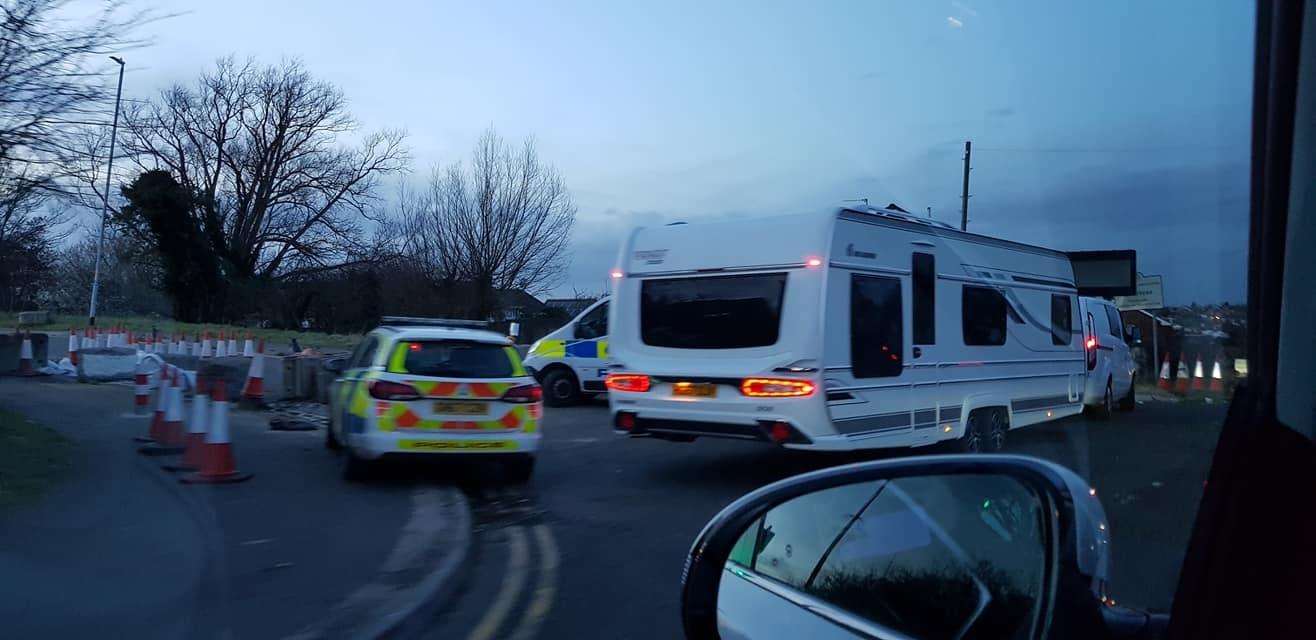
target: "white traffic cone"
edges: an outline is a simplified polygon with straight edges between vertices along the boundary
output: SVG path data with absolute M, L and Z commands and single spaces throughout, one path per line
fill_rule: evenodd
M 212 357 L 213 353 L 211 346 L 211 341 L 208 332 L 203 335 L 199 357 L 204 358 Z
M 261 349 L 255 353 L 251 361 L 246 382 L 242 391 L 242 399 L 245 406 L 260 407 L 263 403 L 263 380 L 264 356 Z
M 238 351 L 236 339 L 236 333 L 230 335 L 227 345 L 227 354 L 232 357 L 238 356 Z
M 252 357 L 255 353 L 253 340 L 250 332 L 248 332 L 245 339 L 242 353 L 243 357 Z
M 147 371 L 144 360 L 139 360 L 134 369 L 134 406 L 133 410 L 135 414 L 144 415 L 149 412 L 150 396 L 151 392 L 150 389 L 149 374 Z
M 192 398 L 191 409 L 186 426 L 186 435 L 183 456 L 180 464 L 165 466 L 165 470 L 176 471 L 197 471 L 201 466 L 210 411 L 208 391 L 204 378 L 198 374 L 195 392 Z
M 18 368 L 18 375 L 23 376 L 36 376 L 36 373 L 33 366 L 33 351 L 30 331 L 23 336 L 22 343 L 21 341 Z
M 228 355 L 227 342 L 224 336 L 224 332 L 221 331 L 216 341 L 215 351 L 214 356 L 218 358 L 226 357 Z

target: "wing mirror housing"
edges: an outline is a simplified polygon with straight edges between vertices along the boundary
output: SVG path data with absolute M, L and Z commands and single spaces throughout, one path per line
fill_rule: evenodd
M 1042 459 L 1011 455 L 951 455 L 906 458 L 839 466 L 782 480 L 743 496 L 717 514 L 694 540 L 682 572 L 681 616 L 686 636 L 692 639 L 778 637 L 851 637 L 896 638 L 959 637 L 1162 638 L 1169 617 L 1117 606 L 1109 592 L 1110 528 L 1095 490 L 1073 471 Z
M 341 375 L 345 369 L 346 363 L 346 358 L 341 357 L 325 359 L 322 363 L 322 367 L 326 370 L 336 375 Z

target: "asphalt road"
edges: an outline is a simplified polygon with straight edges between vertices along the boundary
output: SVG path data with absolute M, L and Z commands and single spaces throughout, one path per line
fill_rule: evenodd
M 521 489 L 501 485 L 495 474 L 477 472 L 463 483 L 475 508 L 474 565 L 458 591 L 462 595 L 434 613 L 420 635 L 429 638 L 524 638 L 537 637 L 680 638 L 678 584 L 684 553 L 705 522 L 734 498 L 774 480 L 823 467 L 881 456 L 825 455 L 785 451 L 767 445 L 710 439 L 687 443 L 618 438 L 611 431 L 605 404 L 547 411 L 546 441 L 533 482 Z M 1112 527 L 1113 594 L 1120 603 L 1158 610 L 1168 610 L 1224 411 L 1223 404 L 1145 400 L 1131 413 L 1119 413 L 1109 422 L 1076 417 L 1011 432 L 1006 450 L 1053 460 L 1078 471 L 1098 489 Z

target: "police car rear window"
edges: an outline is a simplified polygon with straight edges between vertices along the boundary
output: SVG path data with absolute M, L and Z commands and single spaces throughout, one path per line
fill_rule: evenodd
M 641 336 L 644 343 L 652 346 L 691 349 L 726 349 L 768 346 L 777 343 L 782 300 L 787 277 L 785 273 L 646 280 L 641 285 Z
M 401 372 L 414 375 L 453 378 L 500 378 L 517 376 L 512 358 L 504 346 L 479 342 L 446 340 L 442 341 L 408 341 L 399 346 L 402 354 Z

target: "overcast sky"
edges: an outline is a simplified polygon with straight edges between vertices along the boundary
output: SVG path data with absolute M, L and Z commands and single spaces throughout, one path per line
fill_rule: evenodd
M 1247 174 L 1254 9 L 1249 2 L 884 2 L 524 2 L 173 0 L 161 8 L 183 14 L 148 27 L 155 45 L 130 54 L 125 96 L 143 98 L 174 81 L 188 81 L 226 53 L 271 62 L 297 56 L 313 73 L 342 87 L 366 128 L 402 127 L 409 131 L 417 174 L 468 156 L 478 134 L 491 124 L 508 139 L 534 134 L 544 157 L 561 170 L 579 207 L 569 278 L 555 293 L 601 289 L 623 231 L 636 224 L 814 210 L 863 196 L 958 224 L 962 141 L 974 140 L 970 230 L 1062 249 L 1137 248 L 1141 272 L 1164 274 L 1168 303 L 1243 301 L 1245 293 Z

